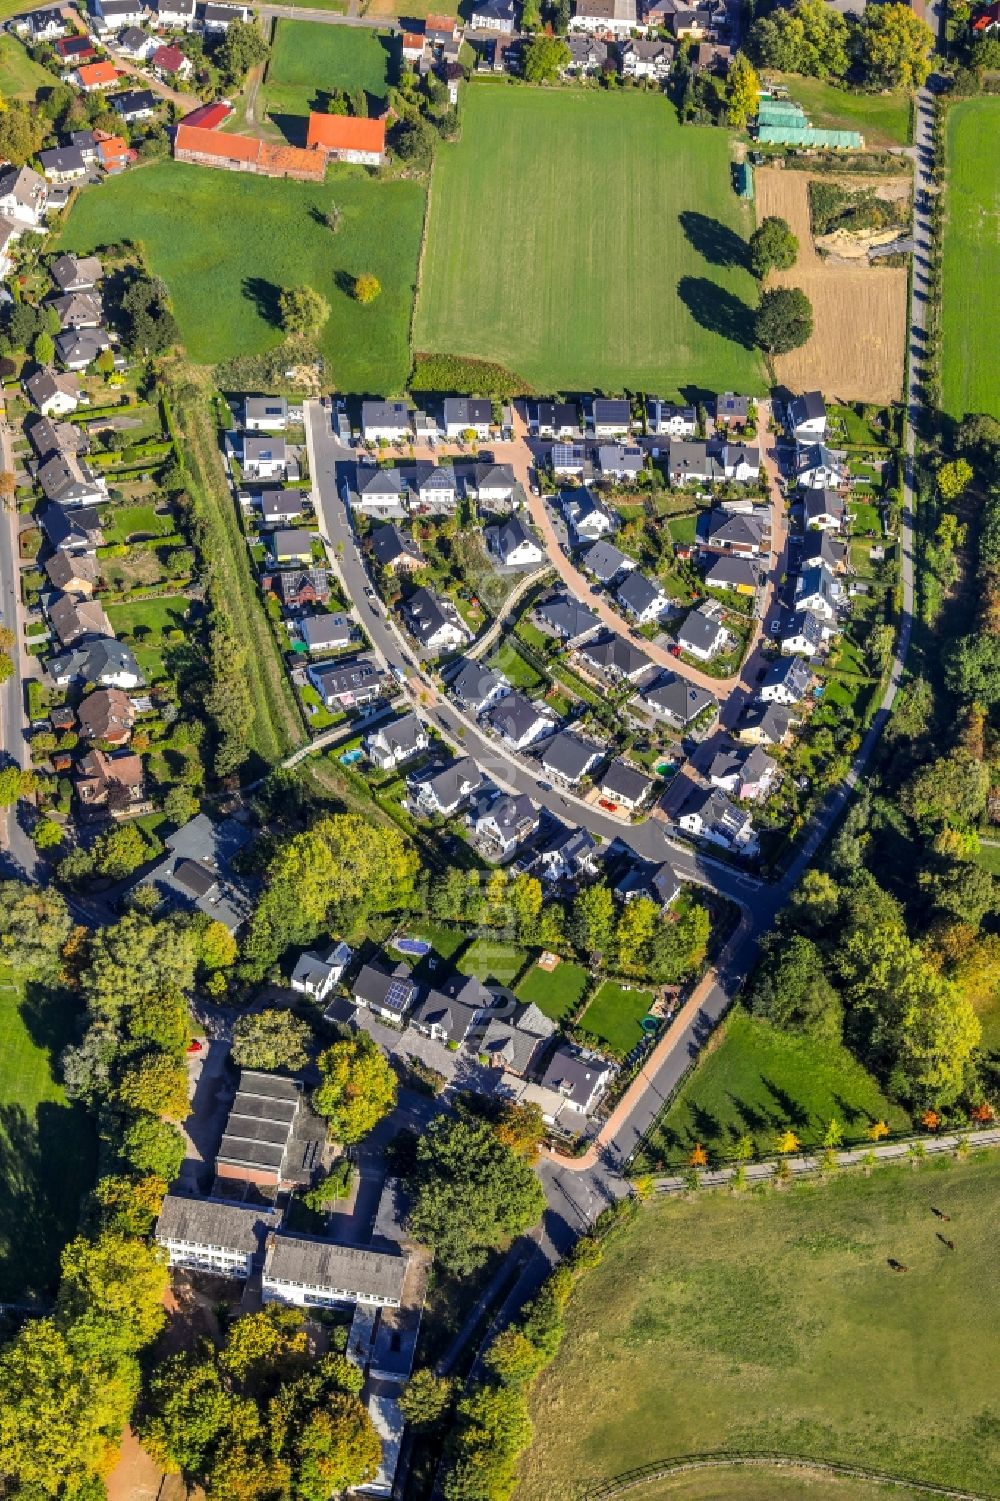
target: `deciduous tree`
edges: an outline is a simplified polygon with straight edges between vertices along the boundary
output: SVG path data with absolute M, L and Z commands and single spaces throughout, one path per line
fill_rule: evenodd
M 729 125 L 742 131 L 757 112 L 760 91 L 759 80 L 755 69 L 747 56 L 741 51 L 732 59 L 726 81 L 726 102 Z
M 934 43 L 933 33 L 927 23 L 905 3 L 886 3 L 865 11 L 859 26 L 859 59 L 869 86 L 887 89 L 917 88 L 926 81 L 930 70 L 930 56 Z
M 232 1056 L 234 1061 L 242 1067 L 272 1071 L 276 1069 L 298 1070 L 304 1067 L 308 1059 L 308 1047 L 312 1036 L 310 1027 L 288 1010 L 268 1009 L 261 1012 L 249 1014 L 238 1019 L 233 1027 Z
M 424 1367 L 414 1373 L 399 1399 L 400 1407 L 407 1422 L 420 1431 L 434 1426 L 449 1408 L 453 1390 L 451 1381 L 446 1377 L 437 1376 L 431 1368 Z
M 320 1055 L 318 1063 L 322 1081 L 314 1094 L 314 1106 L 328 1121 L 330 1132 L 338 1141 L 350 1144 L 362 1140 L 395 1104 L 397 1093 L 397 1078 L 384 1053 L 367 1033 L 358 1032 L 349 1039 L 334 1044 Z
M 779 287 L 764 291 L 754 317 L 754 340 L 759 347 L 772 354 L 781 354 L 796 349 L 807 342 L 813 331 L 813 313 L 811 304 L 805 292 L 798 288 Z
M 380 296 L 382 289 L 378 278 L 368 272 L 356 277 L 354 284 L 354 298 L 363 305 L 371 304 Z
M 316 334 L 329 317 L 330 308 L 325 298 L 312 286 L 306 284 L 298 287 L 282 289 L 279 295 L 279 309 L 282 326 L 290 334 Z
M 758 279 L 763 280 L 770 271 L 790 269 L 794 265 L 798 255 L 799 243 L 786 220 L 778 216 L 766 216 L 750 236 L 749 253 L 751 268 Z

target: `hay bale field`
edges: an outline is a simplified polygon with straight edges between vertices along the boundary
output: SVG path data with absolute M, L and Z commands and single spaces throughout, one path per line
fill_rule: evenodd
M 798 262 L 790 271 L 772 273 L 768 284 L 802 287 L 814 307 L 815 333 L 803 347 L 775 360 L 777 379 L 793 389 L 817 388 L 843 399 L 882 403 L 898 400 L 902 393 L 907 314 L 907 274 L 905 268 L 872 268 L 825 261 L 815 251 L 810 222 L 807 173 L 767 167 L 756 173 L 758 222 L 771 214 L 785 218 L 800 241 Z M 866 179 L 852 186 L 875 186 Z

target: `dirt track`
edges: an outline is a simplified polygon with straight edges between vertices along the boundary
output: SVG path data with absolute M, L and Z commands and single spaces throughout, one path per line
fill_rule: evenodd
M 873 268 L 832 263 L 819 258 L 813 245 L 808 206 L 808 173 L 765 168 L 756 173 L 758 221 L 771 214 L 785 218 L 799 239 L 799 260 L 789 272 L 771 273 L 770 284 L 802 287 L 813 304 L 816 331 L 805 346 L 776 360 L 777 379 L 793 389 L 818 389 L 838 398 L 883 402 L 899 399 L 902 390 L 906 318 L 907 274 L 905 268 Z

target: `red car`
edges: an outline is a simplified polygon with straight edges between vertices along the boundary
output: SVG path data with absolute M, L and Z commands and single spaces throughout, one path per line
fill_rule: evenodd
M 681 657 L 681 647 L 675 643 L 669 646 L 669 650 L 670 654 L 676 657 Z

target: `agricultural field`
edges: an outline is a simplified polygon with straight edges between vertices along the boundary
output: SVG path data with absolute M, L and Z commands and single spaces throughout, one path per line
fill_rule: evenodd
M 786 87 L 791 98 L 802 106 L 814 126 L 826 129 L 858 130 L 864 136 L 866 147 L 908 145 L 911 138 L 911 95 L 905 91 L 872 94 L 840 88 L 822 80 L 794 74 L 775 74 L 772 78 Z
M 319 22 L 278 19 L 272 52 L 260 93 L 261 106 L 294 145 L 305 145 L 306 117 L 311 110 L 325 111 L 328 96 L 333 89 L 365 89 L 371 103 L 385 101 L 389 84 L 397 79 L 400 62 L 399 41 L 389 34 L 383 36 L 369 28 L 325 25 Z
M 996 1238 L 1000 1230 L 1000 1158 L 984 1151 L 964 1161 L 938 1160 L 744 1194 L 707 1194 L 648 1205 L 607 1243 L 602 1263 L 583 1278 L 568 1306 L 562 1350 L 540 1380 L 532 1400 L 536 1439 L 521 1463 L 518 1501 L 565 1501 L 632 1467 L 708 1451 L 773 1452 L 845 1463 L 994 1496 L 1000 1489 L 1000 1452 L 994 1438 L 1000 1418 L 1000 1306 L 982 1293 L 994 1280 Z M 811 1488 L 781 1491 L 737 1471 L 674 1493 L 695 1500 L 810 1494 Z M 636 1488 L 636 1501 L 667 1501 L 669 1487 Z M 868 1484 L 843 1490 L 845 1501 L 875 1496 Z M 931 1208 L 951 1217 L 943 1227 Z
M 39 985 L 19 986 L 7 971 L 0 973 L 0 1301 L 49 1292 L 58 1277 L 60 1249 L 76 1230 L 81 1198 L 92 1182 L 96 1161 L 96 1140 L 85 1110 L 69 1102 L 55 1075 L 60 1051 L 75 1038 L 75 1017 L 66 995 L 49 992 Z
M 955 104 L 947 113 L 947 179 L 941 319 L 942 339 L 942 400 L 945 411 L 958 420 L 968 413 L 988 412 L 1000 419 L 1000 372 L 995 355 L 996 287 L 1000 272 L 1000 153 L 995 149 L 1000 129 L 1000 98 L 984 97 Z
M 719 390 L 760 391 L 768 383 L 749 331 L 757 291 L 746 265 L 746 238 L 753 226 L 750 207 L 735 196 L 730 181 L 730 140 L 725 131 L 683 129 L 667 101 L 655 94 L 523 90 L 486 83 L 472 86 L 465 96 L 461 140 L 440 147 L 434 170 L 427 241 L 414 327 L 416 350 L 478 357 L 501 363 L 539 391 L 640 388 L 662 390 L 666 396 Z
M 165 160 L 128 172 L 78 196 L 57 248 L 85 253 L 120 239 L 122 223 L 145 250 L 152 272 L 167 281 L 185 347 L 195 361 L 209 366 L 236 354 L 258 354 L 282 342 L 276 302 L 281 288 L 310 283 L 328 300 L 331 312 L 318 337 L 335 385 L 345 390 L 392 392 L 402 390 L 410 369 L 409 324 L 423 216 L 424 188 L 414 181 L 377 182 L 359 168 L 337 168 L 322 186 L 208 170 Z M 382 294 L 373 305 L 361 307 L 350 294 L 354 276 L 372 271 L 382 283 Z M 334 202 L 342 215 L 336 236 L 326 227 L 325 216 Z
M 804 346 L 775 360 L 778 381 L 794 390 L 817 388 L 840 400 L 888 403 L 898 399 L 902 391 L 907 309 L 907 271 L 902 268 L 873 268 L 821 258 L 814 248 L 810 222 L 807 173 L 768 168 L 756 172 L 757 210 L 759 219 L 772 215 L 785 218 L 800 241 L 797 263 L 788 272 L 771 272 L 770 284 L 802 287 L 812 303 L 815 323 L 814 333 Z
M 885 1097 L 874 1079 L 843 1047 L 780 1031 L 736 1008 L 715 1036 L 706 1055 L 649 1136 L 645 1157 L 650 1166 L 681 1167 L 699 1142 L 713 1160 L 726 1160 L 743 1134 L 751 1135 L 759 1154 L 771 1151 L 776 1135 L 791 1127 L 805 1148 L 819 1145 L 831 1118 L 839 1120 L 847 1144 L 866 1140 L 867 1128 L 877 1120 L 885 1120 L 893 1132 L 903 1132 L 911 1126 L 907 1114 Z
M 730 1466 L 708 1469 L 664 1478 L 639 1487 L 634 1493 L 635 1501 L 919 1501 L 924 1493 L 909 1487 L 850 1477 L 827 1475 L 804 1466 L 782 1467 L 752 1467 Z

